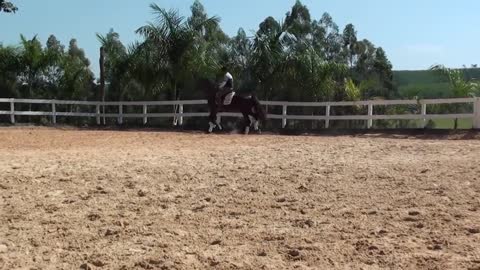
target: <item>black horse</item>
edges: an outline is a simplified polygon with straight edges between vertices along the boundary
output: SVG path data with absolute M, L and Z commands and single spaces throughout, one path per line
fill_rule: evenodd
M 238 112 L 243 115 L 245 122 L 244 131 L 246 135 L 250 132 L 250 128 L 252 125 L 255 131 L 259 131 L 259 121 L 263 121 L 266 120 L 266 114 L 259 101 L 254 94 L 246 95 L 241 95 L 235 94 L 230 105 L 219 105 L 216 101 L 216 94 L 218 90 L 218 86 L 212 81 L 205 78 L 197 80 L 197 88 L 205 92 L 207 97 L 210 114 L 209 117 L 209 128 L 208 132 L 211 133 L 217 126 L 221 131 L 222 127 L 219 120 L 218 122 L 217 114 L 223 112 L 230 112 L 234 113 Z

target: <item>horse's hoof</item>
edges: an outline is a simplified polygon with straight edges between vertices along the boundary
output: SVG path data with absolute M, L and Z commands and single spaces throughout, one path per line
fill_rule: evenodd
M 246 127 L 245 130 L 244 134 L 247 135 L 249 135 L 250 131 L 250 127 Z
M 211 122 L 209 122 L 209 126 L 208 133 L 212 133 L 214 129 L 216 126 L 217 125 Z
M 254 121 L 253 123 L 253 127 L 255 131 L 257 131 L 261 128 L 259 128 L 259 123 L 260 125 L 259 121 Z

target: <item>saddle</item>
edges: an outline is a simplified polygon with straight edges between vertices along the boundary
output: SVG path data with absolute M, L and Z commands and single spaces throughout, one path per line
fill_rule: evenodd
M 227 94 L 217 97 L 216 102 L 217 105 L 226 106 L 230 105 L 233 100 L 233 97 L 236 95 L 235 91 L 234 91 Z

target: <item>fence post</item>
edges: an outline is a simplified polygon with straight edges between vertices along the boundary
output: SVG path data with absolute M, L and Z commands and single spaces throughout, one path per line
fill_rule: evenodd
M 174 127 L 177 126 L 178 122 L 177 109 L 177 104 L 174 104 L 174 112 L 173 121 L 173 125 Z
M 118 122 L 120 125 L 123 124 L 123 105 L 121 102 L 119 105 L 119 113 Z
M 143 107 L 143 124 L 146 125 L 148 121 L 147 112 L 148 114 L 148 109 L 146 104 L 144 104 Z
M 97 125 L 100 125 L 101 124 L 101 120 L 100 113 L 101 113 L 100 108 L 100 104 L 97 104 L 96 107 L 96 119 Z
M 14 99 L 11 99 L 10 104 L 10 118 L 11 124 L 15 124 L 15 106 Z
M 103 125 L 105 126 L 107 124 L 106 119 L 106 112 L 107 114 L 106 108 L 105 101 L 102 101 L 102 105 L 101 107 L 102 111 L 102 115 Z
M 287 124 L 287 105 L 283 105 L 282 114 L 282 128 L 286 128 Z
M 371 129 L 373 125 L 373 118 L 372 120 L 373 112 L 373 104 L 368 104 L 368 117 L 369 115 L 367 126 L 368 129 Z
M 53 101 L 52 106 L 52 122 L 55 126 L 56 124 L 56 105 Z
M 475 100 L 474 107 L 474 126 L 473 124 L 474 129 L 476 129 L 480 130 L 480 99 L 478 96 Z
M 183 104 L 180 104 L 179 107 L 179 113 L 180 115 L 178 119 L 178 123 L 181 127 L 183 124 Z
M 421 105 L 421 113 L 424 118 L 423 119 L 423 128 L 426 128 L 427 126 L 427 121 L 426 117 L 427 113 L 427 104 L 423 103 Z
M 325 121 L 325 127 L 327 130 L 330 126 L 330 121 L 329 119 L 331 110 L 331 106 L 329 105 L 327 105 L 326 108 L 326 115 L 327 119 Z

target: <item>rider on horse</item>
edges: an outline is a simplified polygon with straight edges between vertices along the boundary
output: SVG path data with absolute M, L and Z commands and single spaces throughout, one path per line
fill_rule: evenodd
M 216 102 L 218 105 L 222 105 L 226 106 L 230 105 L 232 101 L 235 94 L 234 90 L 233 89 L 234 86 L 233 81 L 233 77 L 228 71 L 227 67 L 223 66 L 221 70 L 223 75 L 223 79 L 221 83 L 219 85 L 219 90 L 216 94 Z M 222 104 L 221 100 L 223 96 L 224 98 L 225 96 L 223 104 Z

